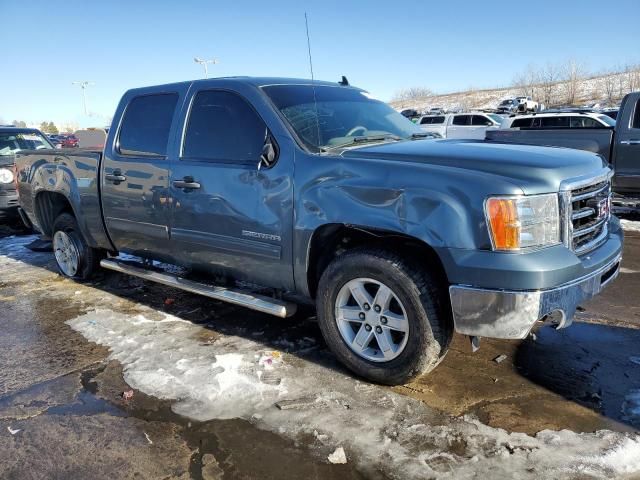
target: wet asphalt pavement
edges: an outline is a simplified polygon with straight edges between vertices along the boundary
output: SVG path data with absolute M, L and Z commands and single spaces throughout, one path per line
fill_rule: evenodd
M 466 338 L 457 336 L 447 357 L 434 372 L 404 387 L 384 388 L 357 380 L 336 363 L 325 347 L 313 317 L 282 320 L 109 272 L 91 284 L 76 284 L 57 275 L 51 253 L 32 253 L 24 248 L 33 238 L 2 226 L 0 238 L 0 478 L 202 478 L 206 479 L 363 478 L 471 478 L 478 475 L 500 478 L 640 478 L 640 367 L 640 232 L 627 231 L 622 274 L 601 296 L 586 304 L 572 327 L 558 332 L 545 325 L 524 342 L 482 340 L 480 350 L 472 355 Z M 347 464 L 332 464 L 327 458 L 343 446 Z M 563 445 L 567 452 L 560 461 L 552 452 Z M 501 354 L 507 358 L 499 363 L 493 360 Z

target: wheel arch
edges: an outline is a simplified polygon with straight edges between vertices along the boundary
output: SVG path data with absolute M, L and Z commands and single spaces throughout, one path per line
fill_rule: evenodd
M 44 190 L 36 193 L 34 204 L 34 213 L 36 217 L 38 225 L 43 234 L 52 238 L 54 222 L 61 213 L 69 213 L 77 218 L 71 201 L 63 193 L 52 191 Z
M 448 285 L 447 275 L 440 257 L 432 246 L 420 239 L 404 233 L 363 226 L 339 223 L 328 223 L 320 226 L 314 230 L 307 248 L 306 275 L 307 289 L 311 298 L 315 298 L 319 281 L 322 274 L 332 260 L 345 251 L 362 246 L 366 246 L 382 248 L 400 255 L 405 258 L 416 258 L 430 267 L 431 271 L 443 285 Z

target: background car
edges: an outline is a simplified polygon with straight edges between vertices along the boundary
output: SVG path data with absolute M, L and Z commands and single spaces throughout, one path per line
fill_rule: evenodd
M 436 115 L 428 115 L 421 117 L 417 123 L 421 129 L 427 132 L 434 132 L 440 135 L 444 138 L 469 139 L 484 139 L 487 130 L 500 128 L 503 118 L 496 114 L 480 112 L 469 112 L 471 113 Z
M 52 143 L 55 148 L 62 148 L 62 140 L 60 135 L 56 134 L 50 134 L 48 135 L 47 136 L 48 140 Z
M 400 112 L 400 114 L 411 120 L 415 123 L 416 120 L 420 117 L 420 113 L 417 110 L 413 109 L 405 109 Z
M 615 107 L 617 108 L 606 108 L 601 110 L 601 113 L 608 116 L 613 119 L 616 120 L 619 112 L 619 108 Z
M 571 128 L 611 128 L 615 127 L 615 120 L 608 116 L 601 113 L 593 112 L 567 111 L 561 112 L 548 112 L 537 114 L 515 116 L 505 119 L 501 126 L 502 129 L 515 128 L 540 129 Z
M 513 98 L 509 98 L 501 101 L 496 110 L 496 113 L 515 113 L 518 109 L 519 102 Z
M 35 129 L 11 127 L 0 127 L 0 219 L 11 218 L 17 217 L 18 201 L 17 193 L 15 189 L 14 176 L 15 154 L 21 150 L 30 150 L 49 149 L 54 147 L 49 141 L 39 130 Z
M 62 147 L 65 148 L 77 148 L 79 145 L 79 141 L 77 137 L 73 134 L 64 134 L 66 135 L 61 135 L 62 139 Z

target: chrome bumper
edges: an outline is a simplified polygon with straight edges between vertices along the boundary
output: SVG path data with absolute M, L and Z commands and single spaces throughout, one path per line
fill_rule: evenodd
M 617 277 L 622 255 L 618 255 L 615 259 L 591 274 L 571 282 L 552 289 L 533 291 L 516 291 L 484 289 L 455 285 L 449 287 L 455 330 L 460 333 L 473 336 L 509 339 L 521 339 L 526 337 L 536 322 L 547 315 L 552 315 L 559 328 L 570 326 L 577 307 L 584 301 L 598 294 L 606 285 Z

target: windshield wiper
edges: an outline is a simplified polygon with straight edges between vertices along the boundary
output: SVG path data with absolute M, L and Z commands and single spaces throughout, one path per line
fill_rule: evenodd
M 337 145 L 321 147 L 324 152 L 325 152 L 346 147 L 352 145 L 377 142 L 389 140 L 394 140 L 396 141 L 403 140 L 403 138 L 396 135 L 390 134 L 385 134 L 381 135 L 359 136 L 354 136 L 350 141 Z

